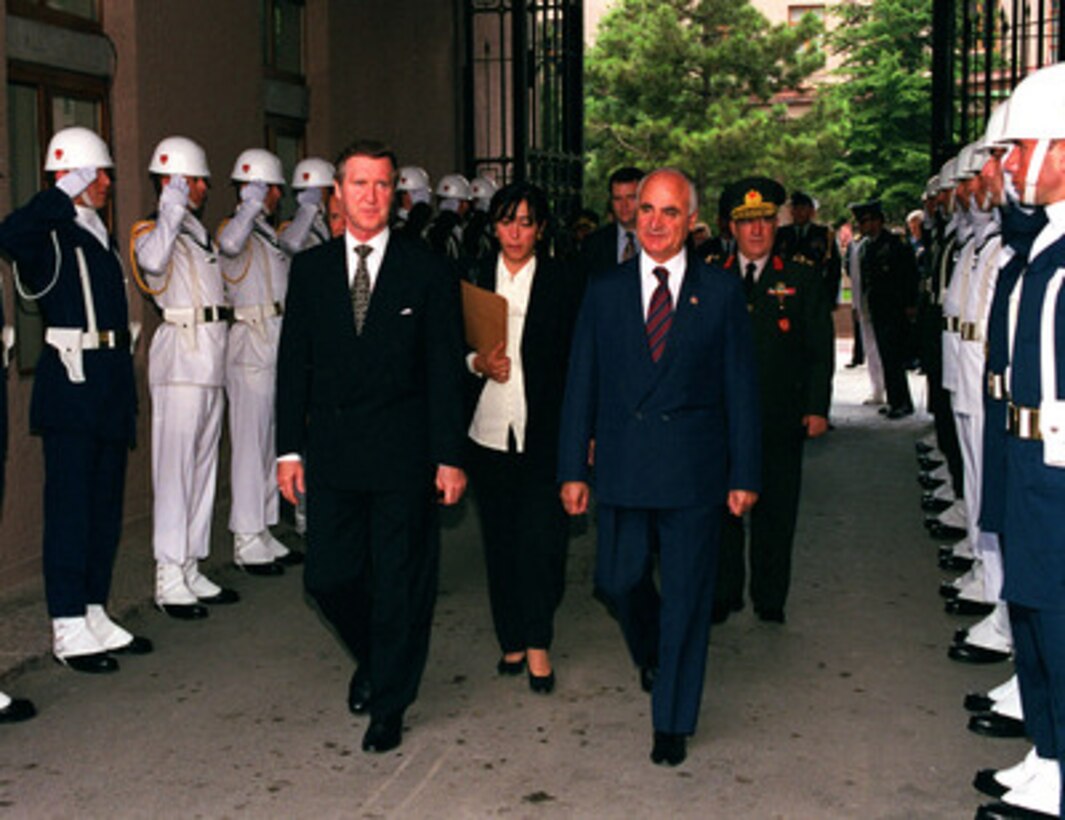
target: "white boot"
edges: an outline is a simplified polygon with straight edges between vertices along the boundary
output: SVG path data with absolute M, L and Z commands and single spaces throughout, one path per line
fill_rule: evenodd
M 1029 766 L 1033 774 L 1027 781 L 1009 791 L 1001 797 L 1002 802 L 1054 817 L 1059 817 L 1061 786 L 1060 768 L 1057 760 L 1038 757 Z
M 966 642 L 980 647 L 1008 653 L 1012 652 L 1012 637 L 1008 615 L 1008 609 L 1005 603 L 999 602 L 992 613 L 967 630 Z
M 207 611 L 187 585 L 182 566 L 174 563 L 158 562 L 156 573 L 155 602 L 159 609 L 172 617 L 185 620 L 199 619 L 207 616 Z
M 1004 682 L 988 691 L 987 695 L 994 701 L 1002 700 L 1008 697 L 1013 693 L 1018 691 L 1018 679 L 1016 673 Z
M 134 636 L 109 618 L 103 606 L 98 604 L 89 604 L 86 609 L 86 622 L 89 629 L 107 651 L 123 649 L 133 644 Z
M 275 556 L 270 548 L 258 534 L 234 533 L 234 563 L 246 572 L 257 575 L 279 575 L 283 573 L 283 567 L 275 562 Z
M 290 554 L 290 550 L 273 536 L 268 528 L 259 533 L 258 536 L 261 542 L 272 555 L 275 560 L 284 558 Z
M 233 603 L 239 600 L 239 596 L 234 590 L 220 587 L 199 571 L 197 559 L 190 559 L 183 564 L 182 569 L 187 587 L 200 602 L 216 604 Z
M 73 670 L 90 673 L 103 673 L 116 671 L 118 667 L 117 661 L 107 653 L 105 647 L 90 629 L 85 616 L 52 618 L 53 640 L 53 654 L 56 660 Z
M 1040 758 L 1034 745 L 1020 763 L 998 771 L 994 775 L 994 779 L 1009 790 L 1021 788 L 1040 770 L 1039 764 L 1047 759 Z

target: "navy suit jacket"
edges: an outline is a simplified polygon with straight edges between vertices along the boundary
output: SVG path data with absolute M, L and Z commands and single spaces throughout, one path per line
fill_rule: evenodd
M 760 491 L 761 440 L 758 384 L 751 327 L 740 280 L 719 267 L 710 267 L 689 253 L 685 274 L 662 359 L 656 364 L 651 359 L 646 336 L 639 276 L 639 257 L 590 279 L 576 327 L 563 408 L 559 461 L 559 481 L 589 481 L 588 442 L 595 440 L 595 488 L 598 501 L 615 506 L 646 508 L 672 508 L 724 503 L 729 489 Z
M 356 335 L 342 237 L 296 255 L 292 264 L 279 350 L 277 377 L 277 453 L 306 453 L 309 479 L 338 489 L 362 491 L 393 491 L 416 487 L 429 478 L 437 465 L 461 466 L 465 441 L 463 402 L 463 350 L 457 280 L 452 275 L 444 259 L 392 232 L 375 282 L 362 334 Z

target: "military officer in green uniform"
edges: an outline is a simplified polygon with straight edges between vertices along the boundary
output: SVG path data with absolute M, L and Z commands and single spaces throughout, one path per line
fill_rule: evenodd
M 763 494 L 749 516 L 750 544 L 750 596 L 757 616 L 764 621 L 782 623 L 791 572 L 791 555 L 799 502 L 804 439 L 820 436 L 827 430 L 832 372 L 833 334 L 825 288 L 816 264 L 802 257 L 785 258 L 773 253 L 779 207 L 785 200 L 785 191 L 775 180 L 752 176 L 728 186 L 725 196 L 736 252 L 722 262 L 726 270 L 743 278 L 752 325 L 762 401 L 763 461 Z M 714 613 L 717 623 L 743 607 L 745 578 L 745 521 L 726 513 Z

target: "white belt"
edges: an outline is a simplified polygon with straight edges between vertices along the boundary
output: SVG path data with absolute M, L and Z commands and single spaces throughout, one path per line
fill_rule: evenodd
M 960 326 L 960 321 L 958 316 L 943 316 L 943 329 L 948 332 L 956 333 L 959 332 Z
M 270 318 L 283 315 L 283 308 L 280 302 L 273 302 L 271 303 L 233 307 L 233 316 L 235 321 L 253 324 L 261 323 Z
M 959 328 L 960 336 L 963 341 L 980 341 L 981 337 L 977 323 L 973 322 L 960 322 Z
M 227 321 L 233 318 L 233 310 L 225 306 L 206 306 L 198 308 L 163 308 L 163 317 L 166 322 L 182 325 L 208 323 L 222 321 Z
M 1008 399 L 1008 393 L 1005 375 L 988 371 L 987 378 L 987 395 L 992 399 L 1001 401 Z
M 1011 402 L 1007 408 L 1007 431 L 1012 435 L 1018 438 L 1028 440 L 1041 440 L 1042 436 L 1040 432 L 1038 409 L 1015 405 Z

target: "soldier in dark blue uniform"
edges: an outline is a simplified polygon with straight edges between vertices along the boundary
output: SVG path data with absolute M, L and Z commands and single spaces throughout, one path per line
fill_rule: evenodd
M 1007 311 L 1007 359 L 990 362 L 1005 372 L 1008 397 L 1005 430 L 998 428 L 1004 449 L 1004 505 L 1001 511 L 1001 531 L 1005 566 L 1003 597 L 1009 604 L 1017 670 L 1026 728 L 1037 750 L 1024 778 L 1014 782 L 998 804 L 981 807 L 978 817 L 1057 817 L 1062 809 L 1061 766 L 1065 756 L 1065 534 L 1062 518 L 1065 501 L 1065 330 L 1065 302 L 1060 289 L 1065 277 L 1065 82 L 1065 64 L 1057 64 L 1031 75 L 1018 86 L 1009 102 L 1004 138 L 1014 143 L 1003 167 L 1021 193 L 1022 204 L 1044 206 L 1047 224 L 1032 243 L 1028 264 L 1012 294 Z M 993 426 L 989 414 L 987 428 L 990 437 Z
M 106 144 L 90 130 L 76 127 L 57 132 L 48 146 L 45 170 L 54 174 L 55 185 L 38 194 L 0 223 L 0 248 L 13 259 L 19 291 L 39 305 L 46 329 L 44 348 L 37 363 L 30 412 L 31 431 L 42 437 L 45 469 L 43 559 L 48 610 L 53 622 L 53 656 L 68 667 L 85 672 L 110 672 L 119 668 L 113 652 L 143 653 L 151 650 L 150 641 L 132 635 L 109 619 L 105 609 L 110 589 L 112 568 L 120 536 L 127 451 L 134 441 L 136 400 L 124 275 L 113 240 L 98 213 L 109 202 L 111 157 Z

